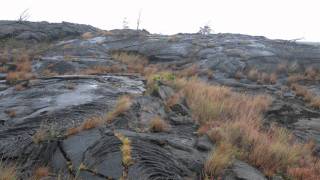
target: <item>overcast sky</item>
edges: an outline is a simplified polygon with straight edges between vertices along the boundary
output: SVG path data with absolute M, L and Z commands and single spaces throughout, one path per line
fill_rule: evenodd
M 223 32 L 247 34 L 254 35 L 262 35 L 274 39 L 287 39 L 304 38 L 305 41 L 316 41 L 320 42 L 320 0 L 158 0 L 160 1 L 152 0 L 1 0 L 0 13 L 0 19 L 4 20 L 14 20 L 18 18 L 20 13 L 28 8 L 30 16 L 29 20 L 34 21 L 40 21 L 59 22 L 64 21 L 88 24 L 107 30 L 118 28 L 122 28 L 123 19 L 126 17 L 130 27 L 135 29 L 139 11 L 141 11 L 141 23 L 140 27 L 144 28 L 153 33 L 172 34 L 183 32 L 197 32 L 200 26 L 208 24 L 211 26 L 215 33 Z

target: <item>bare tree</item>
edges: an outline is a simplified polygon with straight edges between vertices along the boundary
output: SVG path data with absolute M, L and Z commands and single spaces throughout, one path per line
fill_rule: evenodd
M 127 18 L 125 17 L 123 21 L 123 29 L 129 29 Z
M 25 9 L 20 15 L 18 19 L 18 22 L 21 23 L 24 21 L 26 21 L 30 18 L 30 14 L 28 12 L 29 9 Z
M 141 11 L 140 9 L 137 21 L 137 30 L 139 30 L 139 26 L 141 21 Z

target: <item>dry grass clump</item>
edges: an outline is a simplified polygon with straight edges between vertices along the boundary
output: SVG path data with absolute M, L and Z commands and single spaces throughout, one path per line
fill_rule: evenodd
M 313 170 L 314 169 L 313 165 L 316 161 L 312 155 L 312 148 L 311 144 L 301 144 L 296 142 L 291 134 L 287 129 L 273 126 L 268 130 L 263 130 L 262 123 L 256 120 L 241 119 L 241 120 L 228 122 L 212 129 L 208 133 L 209 137 L 220 144 L 232 144 L 233 148 L 233 155 L 240 159 L 248 162 L 263 171 L 264 175 L 271 176 L 278 173 L 283 174 L 290 174 L 289 172 L 290 168 L 305 167 L 305 164 L 301 164 L 302 161 L 307 161 L 307 163 L 310 167 L 309 170 L 313 172 L 313 176 L 320 177 L 320 173 Z
M 235 93 L 231 92 L 229 88 L 221 86 L 211 86 L 203 82 L 196 80 L 189 80 L 183 89 L 186 100 L 192 112 L 194 119 L 201 124 L 204 123 L 218 120 L 229 119 L 235 119 L 241 116 L 256 116 L 262 111 L 266 109 L 270 103 L 270 98 L 266 96 L 254 96 L 256 97 Z
M 116 105 L 113 110 L 108 113 L 106 119 L 106 120 L 108 123 L 112 122 L 113 119 L 120 114 L 128 110 L 130 107 L 132 103 L 132 98 L 130 96 L 124 95 L 125 96 L 121 96 L 118 100 Z
M 270 78 L 270 83 L 272 84 L 276 84 L 277 81 L 277 77 L 278 78 L 276 73 L 271 73 Z
M 204 165 L 204 168 L 206 175 L 213 178 L 214 177 L 218 177 L 226 168 L 232 164 L 232 160 L 234 159 L 234 149 L 231 144 L 225 143 L 223 144 L 219 144 L 209 155 Z
M 94 116 L 92 117 L 91 117 L 87 119 L 78 127 L 69 128 L 66 133 L 67 136 L 73 135 L 78 133 L 82 131 L 92 129 L 99 126 L 103 124 L 103 122 L 104 122 L 102 117 L 98 116 Z
M 41 74 L 46 77 L 58 76 L 59 74 L 56 72 L 54 72 L 49 69 L 46 69 L 42 71 Z
M 277 72 L 280 73 L 287 73 L 288 67 L 288 63 L 281 63 L 277 65 Z
M 130 139 L 124 136 L 123 134 L 119 133 L 115 133 L 115 136 L 121 141 L 122 145 L 120 148 L 122 153 L 122 164 L 124 167 L 123 174 L 122 172 L 122 177 L 119 179 L 128 179 L 128 175 L 129 167 L 133 164 L 132 153 L 131 154 L 132 150 L 131 143 Z
M 130 96 L 124 95 L 119 98 L 116 105 L 113 110 L 107 113 L 105 117 L 103 116 L 94 116 L 89 118 L 82 122 L 80 126 L 76 127 L 70 128 L 65 132 L 66 136 L 70 136 L 86 130 L 92 129 L 100 126 L 105 123 L 110 123 L 115 117 L 129 109 L 132 103 L 132 100 Z
M 144 72 L 144 68 L 148 63 L 148 58 L 144 56 L 133 52 L 120 51 L 118 52 L 113 52 L 112 54 L 112 58 L 122 63 L 127 65 L 127 72 L 132 73 L 142 73 Z
M 242 71 L 237 71 L 234 75 L 235 79 L 239 80 L 243 78 L 244 76 Z
M 169 124 L 164 120 L 160 117 L 158 116 L 154 117 L 150 122 L 149 127 L 150 131 L 155 132 L 165 132 L 169 130 Z
M 268 176 L 272 176 L 276 174 L 282 174 L 295 178 L 292 168 L 303 168 L 308 167 L 308 172 L 312 173 L 312 177 L 320 177 L 319 170 L 317 172 L 314 164 L 319 160 L 312 155 L 313 149 L 311 145 L 298 143 L 290 132 L 284 128 L 273 126 L 267 130 L 263 125 L 261 118 L 262 114 L 269 107 L 271 100 L 269 96 L 260 95 L 252 96 L 244 94 L 233 92 L 228 88 L 219 86 L 210 85 L 195 79 L 191 79 L 186 82 L 182 89 L 183 94 L 195 120 L 201 125 L 201 133 L 207 133 L 212 140 L 218 144 L 218 149 L 208 157 L 205 167 L 205 171 L 210 178 L 219 176 L 222 172 L 232 161 L 234 157 L 250 163 L 261 170 Z M 222 147 L 227 145 L 228 148 Z
M 4 163 L 0 161 L 0 180 L 18 180 L 17 172 L 17 168 L 13 165 L 4 164 Z
M 253 81 L 257 81 L 259 77 L 259 73 L 257 69 L 254 68 L 250 70 L 249 71 L 247 75 L 249 79 Z
M 39 129 L 38 129 L 36 133 L 32 136 L 32 139 L 35 144 L 39 144 L 41 142 L 46 141 L 44 140 L 48 139 L 49 134 L 48 133 L 46 129 L 42 128 L 41 128 Z
M 195 64 L 192 65 L 180 71 L 178 71 L 177 76 L 178 77 L 189 77 L 194 76 L 198 73 L 199 69 L 199 66 Z
M 309 102 L 310 105 L 315 108 L 319 109 L 320 107 L 320 96 L 319 96 L 315 94 L 306 87 L 298 84 L 296 83 L 295 83 L 291 85 L 291 89 L 297 94 L 295 95 L 302 97 L 304 101 Z
M 86 40 L 89 39 L 93 38 L 93 34 L 90 32 L 86 32 L 82 34 L 81 37 Z
M 17 91 L 21 91 L 25 89 L 26 87 L 22 84 L 19 84 L 15 85 L 15 90 Z
M 16 111 L 13 109 L 9 109 L 5 110 L 5 113 L 11 118 L 17 117 L 16 116 Z
M 311 80 L 315 80 L 318 74 L 318 72 L 315 68 L 311 67 L 309 67 L 305 69 L 305 74 L 307 79 Z
M 182 92 L 178 92 L 174 94 L 168 98 L 167 97 L 166 103 L 166 107 L 170 108 L 171 107 L 179 102 L 182 97 Z
M 304 78 L 306 77 L 301 74 L 293 74 L 289 76 L 287 80 L 289 84 L 296 83 L 297 82 L 306 79 Z
M 36 180 L 40 180 L 44 178 L 49 176 L 49 168 L 47 167 L 37 167 L 39 168 L 35 169 L 35 171 L 34 171 L 32 179 Z
M 6 77 L 6 81 L 10 84 L 13 84 L 18 82 L 19 81 L 24 80 L 28 80 L 34 77 L 35 76 L 31 73 L 32 67 L 31 69 L 31 65 L 30 56 L 29 58 L 28 54 L 20 54 L 18 58 L 17 56 L 17 61 L 16 63 L 15 61 L 16 67 L 15 71 L 9 71 Z
M 95 66 L 91 68 L 86 69 L 80 73 L 85 74 L 86 74 L 90 75 L 95 74 L 114 73 L 117 73 L 125 71 L 124 70 L 120 65 L 116 64 L 109 66 Z

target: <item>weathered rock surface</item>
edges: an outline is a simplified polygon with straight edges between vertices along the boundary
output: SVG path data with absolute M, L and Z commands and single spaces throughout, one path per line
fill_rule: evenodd
M 238 71 L 246 72 L 252 68 L 269 73 L 274 72 L 280 64 L 287 62 L 290 72 L 302 72 L 308 67 L 320 68 L 320 47 L 316 46 L 280 40 L 270 40 L 266 38 L 235 34 L 214 34 L 206 36 L 198 34 L 181 34 L 169 36 L 150 34 L 146 31 L 114 30 L 107 34 L 94 36 L 87 39 L 76 37 L 85 32 L 98 32 L 94 27 L 67 23 L 55 24 L 26 22 L 19 24 L 9 21 L 0 21 L 0 38 L 14 37 L 18 39 L 39 41 L 64 39 L 54 43 L 40 57 L 32 62 L 32 71 L 38 77 L 27 82 L 26 89 L 18 92 L 14 86 L 7 85 L 4 80 L 0 80 L 0 153 L 4 160 L 20 162 L 21 166 L 21 178 L 29 177 L 33 169 L 39 166 L 50 166 L 54 172 L 62 177 L 77 176 L 83 179 L 120 179 L 125 168 L 122 163 L 121 141 L 115 136 L 115 132 L 121 133 L 131 140 L 132 146 L 133 165 L 128 168 L 129 179 L 202 179 L 203 163 L 214 145 L 206 136 L 198 137 L 195 132 L 197 128 L 191 116 L 191 112 L 184 102 L 179 102 L 169 108 L 165 107 L 165 100 L 175 92 L 167 86 L 160 85 L 157 92 L 145 96 L 145 81 L 137 75 L 101 73 L 96 75 L 78 75 L 85 70 L 95 67 L 109 67 L 122 64 L 112 58 L 113 51 L 129 51 L 147 56 L 152 64 L 159 64 L 177 69 L 184 69 L 195 64 L 199 66 L 197 72 L 200 78 L 213 84 L 220 84 L 231 87 L 236 91 L 245 91 L 252 94 L 267 93 L 273 96 L 275 100 L 271 108 L 266 114 L 265 120 L 271 122 L 279 122 L 293 130 L 295 134 L 303 140 L 314 138 L 320 143 L 320 112 L 306 104 L 290 90 L 282 94 L 282 87 L 287 85 L 287 73 L 279 74 L 276 84 L 261 84 L 248 78 L 244 74 L 239 81 L 235 76 Z M 85 119 L 98 115 L 104 115 L 114 107 L 118 97 L 125 94 L 134 94 L 133 102 L 129 110 L 116 117 L 112 123 L 78 133 L 71 136 L 65 136 L 65 131 L 82 123 Z M 259 171 L 244 162 L 236 161 L 226 174 L 225 179 L 266 179 Z M 151 133 L 149 129 L 149 122 L 158 115 L 170 125 L 168 132 Z M 49 131 L 51 136 L 42 143 L 35 143 L 33 136 L 39 128 Z M 315 93 L 319 93 L 320 84 L 316 81 L 310 83 L 306 86 L 312 86 Z M 47 70 L 60 75 L 47 77 L 42 73 Z M 205 75 L 206 70 L 214 70 L 214 76 L 210 78 Z M 6 74 L 0 74 L 0 79 L 5 79 Z M 9 111 L 15 111 L 15 116 L 10 115 Z

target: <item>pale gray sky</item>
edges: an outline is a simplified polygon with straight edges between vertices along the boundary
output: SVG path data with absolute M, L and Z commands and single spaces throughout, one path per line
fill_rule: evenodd
M 172 34 L 180 32 L 197 32 L 199 27 L 209 23 L 216 33 L 221 32 L 240 33 L 254 35 L 261 35 L 271 38 L 289 39 L 302 38 L 307 41 L 316 41 L 320 42 L 320 0 L 158 0 L 57 0 L 1 0 L 0 13 L 0 19 L 12 20 L 17 18 L 22 11 L 28 8 L 30 16 L 29 20 L 34 21 L 41 21 L 58 22 L 65 21 L 88 24 L 107 30 L 121 28 L 123 19 L 127 17 L 130 27 L 135 29 L 137 16 L 142 9 L 141 22 L 141 28 L 144 28 L 153 33 Z

